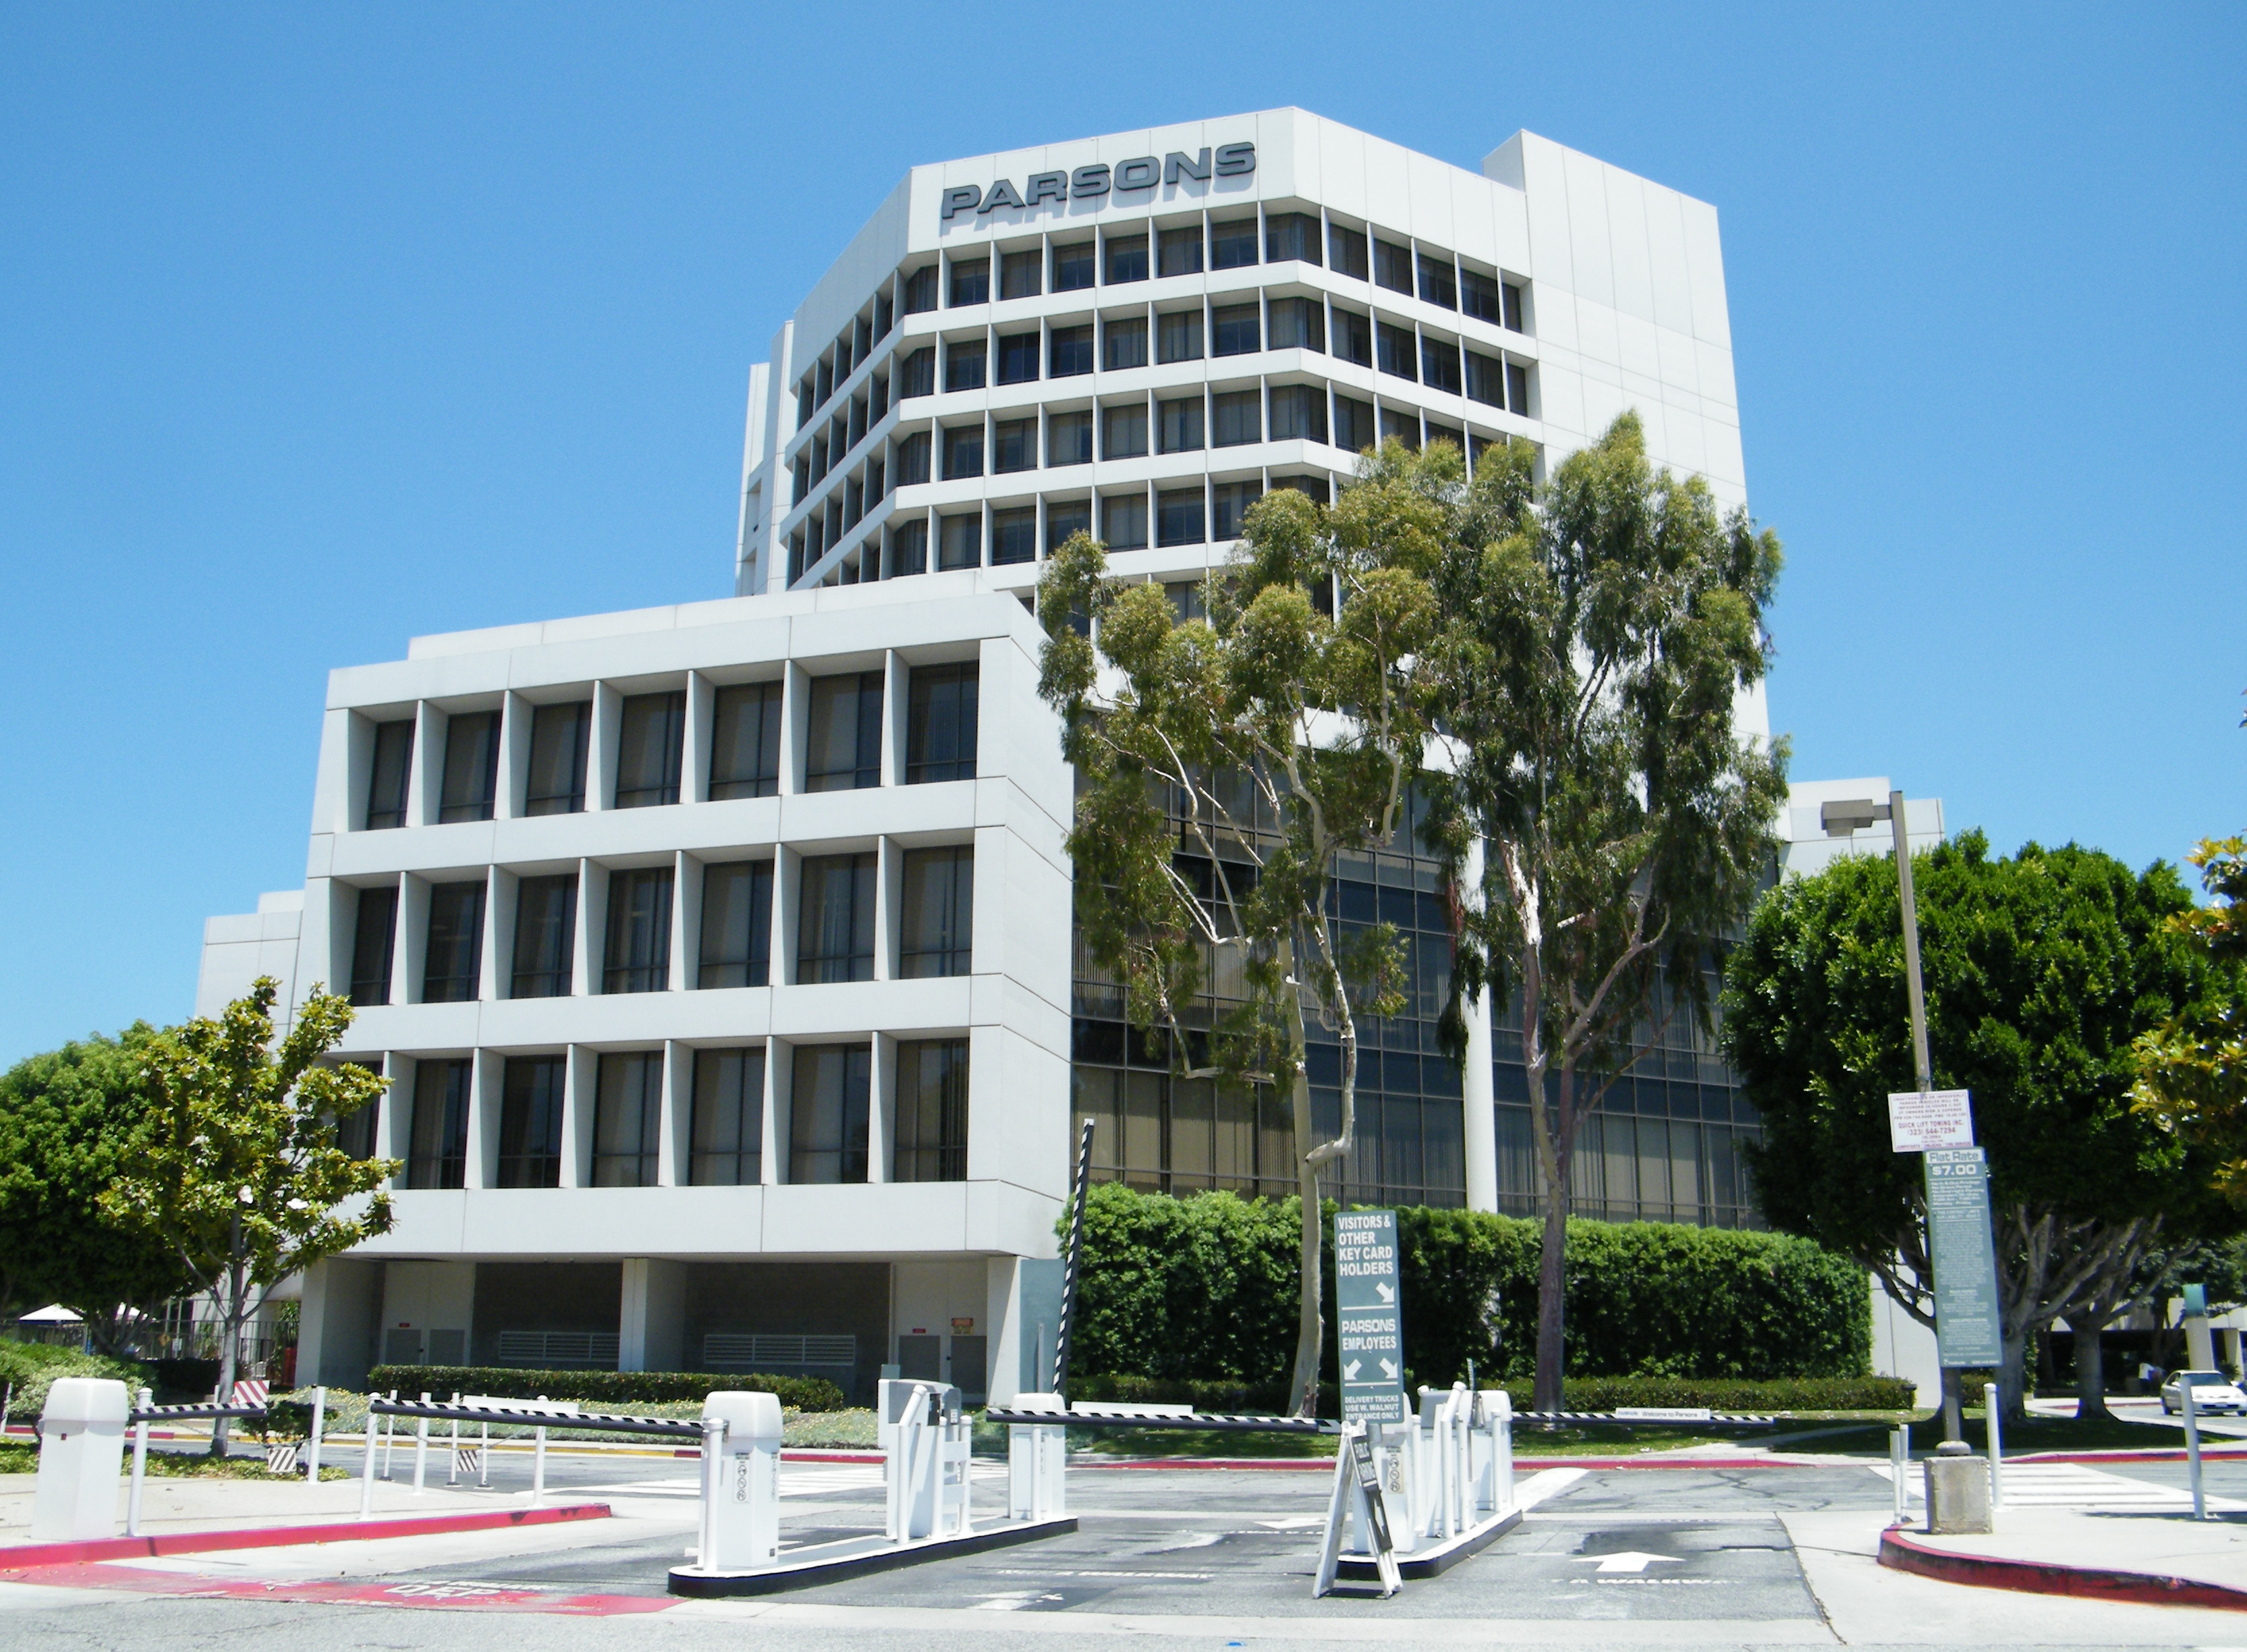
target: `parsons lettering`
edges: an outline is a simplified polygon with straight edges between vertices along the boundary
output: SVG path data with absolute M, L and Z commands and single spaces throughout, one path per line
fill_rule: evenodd
M 1257 166 L 1254 143 L 1240 142 L 1187 154 L 1172 151 L 1164 157 L 1139 156 L 1113 165 L 1095 162 L 1067 173 L 1058 171 L 1032 174 L 1021 187 L 1003 177 L 987 186 L 961 185 L 945 188 L 940 195 L 940 219 L 946 222 L 962 215 L 980 219 L 999 208 L 1034 208 L 1046 202 L 1061 203 L 1151 190 L 1158 184 L 1251 175 Z

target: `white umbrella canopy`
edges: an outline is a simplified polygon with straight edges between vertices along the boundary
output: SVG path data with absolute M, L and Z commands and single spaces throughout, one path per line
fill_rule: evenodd
M 47 1307 L 19 1316 L 18 1323 L 27 1325 L 72 1325 L 83 1323 L 82 1316 L 58 1303 Z

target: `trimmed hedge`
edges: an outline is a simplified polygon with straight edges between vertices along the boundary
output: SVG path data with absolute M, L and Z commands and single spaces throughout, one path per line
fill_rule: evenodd
M 1660 1224 L 1570 1221 L 1567 1271 L 1567 1376 L 1749 1380 L 1864 1377 L 1870 1363 L 1869 1279 L 1861 1268 L 1807 1240 L 1777 1234 Z M 1299 1237 L 1296 1201 L 1245 1200 L 1223 1191 L 1179 1199 L 1105 1184 L 1091 1190 L 1072 1365 L 1089 1377 L 1158 1379 L 1268 1400 L 1283 1391 L 1294 1353 Z M 1457 1210 L 1407 1208 L 1398 1211 L 1405 1345 L 1411 1381 L 1443 1386 L 1465 1376 L 1471 1360 L 1479 1378 L 1529 1377 L 1533 1372 L 1540 1223 Z M 1334 1302 L 1329 1205 L 1327 1301 Z
M 1706 1407 L 1721 1411 L 1756 1413 L 1825 1410 L 1915 1410 L 1915 1387 L 1909 1380 L 1887 1377 L 1810 1377 L 1765 1381 L 1653 1376 L 1571 1377 L 1564 1382 L 1565 1404 L 1570 1410 L 1608 1410 L 1621 1406 Z M 1260 1412 L 1286 1403 L 1283 1391 L 1235 1382 L 1098 1375 L 1070 1379 L 1070 1399 L 1193 1404 L 1199 1410 L 1218 1413 Z M 1533 1403 L 1531 1379 L 1515 1376 L 1503 1381 L 1517 1410 L 1527 1410 Z M 1336 1385 L 1328 1382 L 1322 1386 L 1322 1411 L 1336 1409 Z
M 13 1422 L 34 1421 L 43 1411 L 52 1381 L 64 1378 L 92 1378 L 119 1380 L 126 1383 L 129 1396 L 136 1396 L 140 1388 L 151 1385 L 152 1373 L 147 1366 L 59 1346 L 0 1339 L 0 1380 L 10 1387 L 10 1416 Z
M 641 1402 L 698 1401 L 714 1390 L 746 1390 L 774 1393 L 784 1408 L 822 1412 L 845 1410 L 843 1393 L 828 1379 L 743 1373 L 618 1372 L 383 1364 L 372 1369 L 365 1379 L 368 1390 L 386 1394 L 394 1388 L 401 1396 L 426 1392 L 443 1396 L 455 1392 L 529 1399 L 542 1396 L 611 1407 Z

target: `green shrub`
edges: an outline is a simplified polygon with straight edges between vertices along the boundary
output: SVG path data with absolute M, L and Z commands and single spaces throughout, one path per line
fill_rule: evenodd
M 147 1366 L 47 1344 L 0 1340 L 0 1380 L 12 1388 L 8 1410 L 11 1420 L 34 1421 L 44 1410 L 51 1382 L 62 1378 L 106 1378 L 126 1382 L 129 1400 L 137 1401 L 140 1389 L 152 1384 L 152 1373 Z
M 1565 1408 L 1573 1410 L 1605 1411 L 1622 1407 L 1705 1407 L 1720 1412 L 1759 1414 L 1785 1411 L 1852 1410 L 1911 1411 L 1916 1409 L 1916 1387 L 1909 1380 L 1879 1376 L 1782 1379 L 1774 1381 L 1654 1376 L 1574 1377 L 1564 1380 Z M 1526 1410 L 1533 1404 L 1531 1379 L 1513 1377 L 1505 1383 L 1517 1410 Z
M 395 1388 L 401 1398 L 427 1392 L 442 1398 L 458 1393 L 527 1399 L 540 1396 L 584 1403 L 599 1409 L 654 1402 L 700 1401 L 709 1391 L 745 1390 L 773 1393 L 785 1409 L 817 1412 L 844 1410 L 845 1397 L 834 1383 L 823 1378 L 734 1373 L 618 1372 L 406 1365 L 383 1365 L 371 1369 L 365 1382 L 369 1391 L 386 1394 Z

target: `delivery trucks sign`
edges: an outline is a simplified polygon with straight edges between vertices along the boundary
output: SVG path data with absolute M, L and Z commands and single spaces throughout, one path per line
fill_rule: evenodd
M 1404 1384 L 1397 1219 L 1393 1210 L 1342 1212 L 1335 1218 L 1336 1292 L 1342 1416 L 1347 1422 L 1401 1423 L 1407 1417 Z

